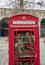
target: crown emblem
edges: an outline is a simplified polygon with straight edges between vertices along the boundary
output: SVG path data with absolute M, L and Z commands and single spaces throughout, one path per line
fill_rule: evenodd
M 26 19 L 26 16 L 23 16 L 22 19 Z

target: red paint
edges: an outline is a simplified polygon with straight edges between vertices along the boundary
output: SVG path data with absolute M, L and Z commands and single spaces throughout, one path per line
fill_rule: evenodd
M 35 40 L 34 45 L 34 56 L 35 54 L 34 59 L 30 58 L 29 57 L 28 62 L 30 60 L 34 60 L 34 65 L 40 65 L 40 57 L 39 44 L 39 29 L 38 22 L 38 18 L 34 16 L 26 14 L 20 14 L 18 15 L 17 15 L 10 17 L 9 24 L 9 65 L 15 65 L 14 63 L 15 63 L 14 60 L 18 61 L 16 62 L 17 64 L 16 65 L 18 65 L 19 62 L 22 61 L 27 61 L 27 58 L 23 59 L 18 59 L 18 58 L 18 54 L 16 59 L 14 59 L 14 31 L 16 31 L 16 34 L 17 36 L 18 34 L 17 32 L 20 31 L 34 31 Z M 13 24 L 14 19 L 16 21 L 29 21 L 34 20 L 35 22 L 35 24 L 28 24 L 30 25 L 24 24 L 20 25 L 19 23 L 19 25 L 15 24 Z M 18 39 L 18 35 L 17 37 L 17 41 Z M 25 18 L 23 18 L 24 15 Z M 16 51 L 15 50 L 15 52 L 16 52 Z M 26 53 L 26 52 L 25 51 L 25 53 Z M 32 53 L 31 52 L 31 54 L 32 54 Z

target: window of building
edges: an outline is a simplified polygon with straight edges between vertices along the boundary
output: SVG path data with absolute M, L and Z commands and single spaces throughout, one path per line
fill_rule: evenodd
M 41 37 L 44 37 L 45 35 L 45 19 L 42 19 L 41 22 Z
M 8 36 L 8 22 L 9 18 L 6 17 L 2 19 L 1 22 L 1 35 L 0 36 L 3 37 Z

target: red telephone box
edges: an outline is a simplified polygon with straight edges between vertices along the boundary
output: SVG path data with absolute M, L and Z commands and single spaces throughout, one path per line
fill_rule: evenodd
M 9 65 L 40 65 L 40 55 L 39 52 L 40 54 L 39 47 L 39 32 L 38 19 L 37 17 L 27 14 L 18 14 L 20 15 L 16 15 L 12 17 L 10 17 L 9 26 Z

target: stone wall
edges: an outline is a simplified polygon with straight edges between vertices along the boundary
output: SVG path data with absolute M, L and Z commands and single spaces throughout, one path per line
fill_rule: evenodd
M 0 20 L 5 17 L 9 17 L 17 14 L 25 13 L 33 15 L 38 17 L 39 19 L 39 20 L 43 18 L 45 18 L 45 11 L 43 10 L 44 11 L 40 10 L 22 10 L 24 11 L 17 10 L 17 11 L 14 9 L 4 8 L 0 8 Z

